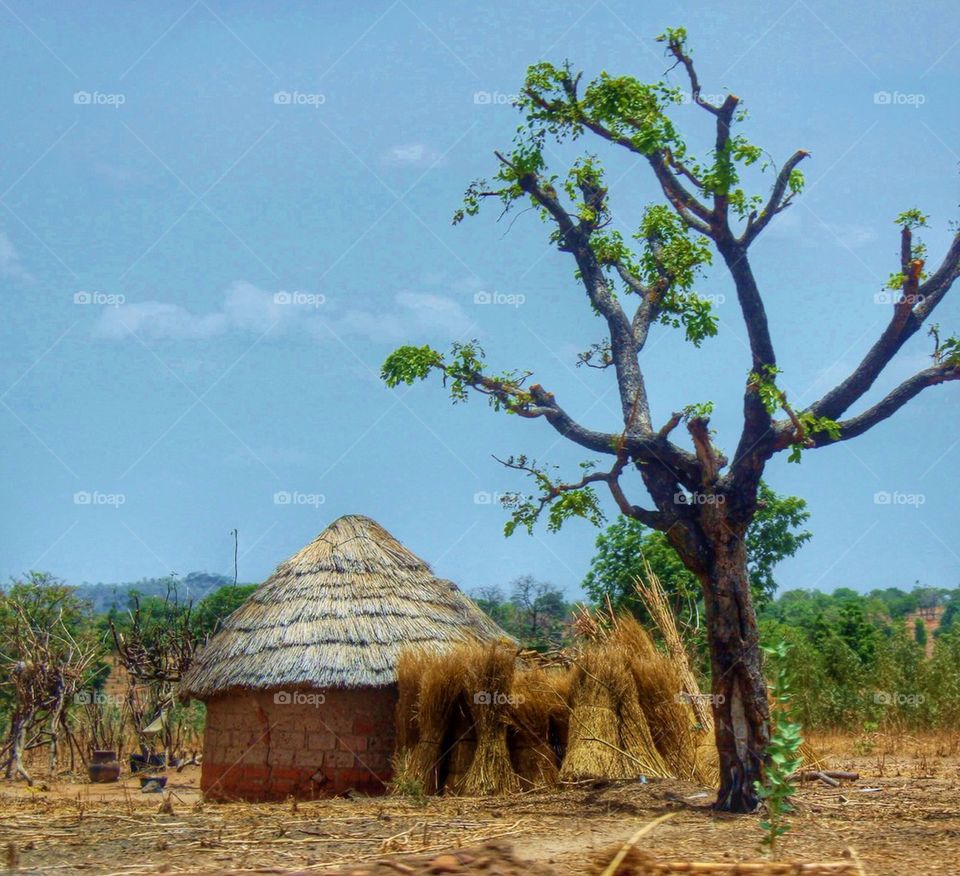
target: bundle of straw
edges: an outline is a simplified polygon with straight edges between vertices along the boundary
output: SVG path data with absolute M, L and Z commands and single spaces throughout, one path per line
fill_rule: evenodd
M 660 632 L 668 652 L 673 661 L 680 679 L 680 690 L 689 695 L 690 703 L 704 732 L 713 733 L 713 717 L 710 707 L 701 695 L 701 690 L 691 667 L 688 654 L 678 630 L 674 614 L 661 584 L 648 561 L 643 558 L 644 577 L 635 579 L 635 591 Z
M 466 701 L 472 717 L 476 735 L 476 751 L 462 783 L 461 793 L 468 796 L 479 796 L 510 793 L 520 789 L 520 781 L 512 766 L 507 743 L 507 731 L 511 718 L 512 695 L 516 656 L 515 651 L 496 643 L 487 645 L 478 643 L 458 648 L 450 654 L 458 660 L 456 671 L 465 681 Z
M 508 734 L 508 744 L 512 764 L 524 788 L 556 785 L 559 774 L 559 761 L 555 745 L 556 740 L 552 741 L 551 717 L 566 711 L 566 704 L 551 681 L 550 676 L 563 675 L 567 673 L 549 672 L 539 668 L 517 672 L 514 679 L 512 725 Z
M 698 754 L 703 734 L 697 730 L 697 718 L 690 699 L 684 695 L 681 671 L 671 658 L 657 650 L 650 636 L 633 617 L 626 616 L 619 619 L 608 639 L 609 644 L 619 649 L 633 678 L 639 703 L 650 729 L 654 745 L 674 776 L 704 781 L 711 775 Z
M 419 738 L 419 728 L 417 717 L 422 679 L 428 664 L 433 656 L 422 649 L 414 648 L 406 648 L 399 654 L 397 664 L 397 681 L 398 697 L 396 709 L 397 752 L 410 751 L 416 744 Z
M 670 774 L 669 768 L 655 747 L 646 718 L 639 704 L 636 686 L 620 646 L 604 642 L 588 645 L 576 667 L 571 693 L 572 709 L 568 744 L 561 771 L 561 780 L 568 781 L 589 778 L 632 778 L 640 775 L 666 777 Z
M 464 692 L 464 675 L 457 665 L 454 651 L 425 660 L 416 711 L 417 740 L 410 750 L 405 766 L 409 778 L 421 781 L 425 794 L 435 794 L 439 791 L 441 770 L 445 753 L 444 746 L 455 705 Z

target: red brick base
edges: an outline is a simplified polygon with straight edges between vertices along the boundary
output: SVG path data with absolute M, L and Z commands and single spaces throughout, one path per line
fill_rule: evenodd
M 369 794 L 381 794 L 392 775 L 391 761 L 396 739 L 395 722 L 396 686 L 378 688 L 306 690 L 261 693 L 239 692 L 208 700 L 201 788 L 208 799 L 280 800 L 292 796 L 305 799 L 336 795 L 350 789 Z

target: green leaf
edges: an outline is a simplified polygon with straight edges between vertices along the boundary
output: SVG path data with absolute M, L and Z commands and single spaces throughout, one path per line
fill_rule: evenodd
M 381 369 L 381 378 L 386 382 L 387 386 L 393 388 L 401 383 L 410 384 L 427 377 L 431 369 L 443 366 L 443 356 L 426 345 L 421 347 L 405 346 L 399 348 L 388 356 Z

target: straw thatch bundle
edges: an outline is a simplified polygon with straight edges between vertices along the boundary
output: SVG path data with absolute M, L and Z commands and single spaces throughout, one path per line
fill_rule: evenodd
M 706 781 L 711 778 L 711 771 L 703 762 L 699 751 L 704 735 L 697 713 L 685 688 L 690 684 L 672 658 L 658 650 L 646 630 L 631 616 L 620 617 L 607 642 L 621 651 L 636 686 L 639 702 L 651 731 L 653 743 L 673 774 L 678 777 Z
M 646 718 L 640 706 L 636 686 L 621 645 L 610 642 L 602 642 L 589 645 L 575 667 L 570 697 L 572 706 L 568 744 L 560 775 L 564 781 L 592 778 L 632 778 L 640 775 L 665 777 L 671 773 L 654 744 Z
M 421 680 L 433 655 L 422 648 L 410 648 L 404 650 L 399 654 L 396 667 L 398 696 L 396 709 L 397 753 L 411 750 L 419 740 L 419 725 L 417 719 L 417 710 L 420 694 Z
M 681 681 L 682 691 L 688 694 L 689 701 L 704 732 L 712 735 L 713 727 L 713 716 L 708 702 L 701 696 L 700 688 L 691 666 L 688 654 L 676 624 L 676 619 L 661 583 L 647 560 L 643 558 L 644 577 L 635 579 L 635 591 L 659 630 Z
M 457 661 L 452 653 L 434 655 L 423 662 L 415 708 L 416 740 L 405 752 L 405 756 L 398 758 L 396 780 L 402 782 L 419 781 L 425 794 L 434 794 L 440 791 L 449 742 L 448 730 L 462 700 L 464 692 L 463 675 L 454 671 Z M 401 664 L 406 671 L 416 666 L 416 662 L 405 661 Z
M 280 566 L 227 621 L 204 649 L 183 681 L 182 692 L 203 699 L 234 689 L 265 689 L 289 686 L 334 687 L 380 686 L 394 683 L 399 652 L 410 645 L 438 652 L 453 643 L 477 639 L 488 641 L 510 638 L 452 583 L 435 577 L 428 566 L 370 518 L 350 514 L 335 521 L 312 542 Z
M 462 794 L 467 774 L 476 754 L 477 744 L 476 728 L 465 697 L 461 697 L 457 703 L 442 747 L 444 753 L 442 788 L 443 793 L 457 795 Z
M 515 696 L 513 691 L 516 660 L 516 651 L 494 643 L 486 645 L 461 646 L 453 653 L 463 661 L 463 676 L 466 680 L 467 700 L 476 736 L 476 749 L 462 784 L 461 792 L 468 797 L 508 793 L 519 790 L 520 783 L 511 763 L 507 742 L 507 730 L 511 722 Z
M 516 673 L 513 687 L 515 702 L 513 718 L 514 724 L 507 738 L 512 764 L 524 788 L 552 786 L 558 782 L 560 757 L 565 745 L 566 728 L 569 724 L 569 705 L 566 698 L 569 691 L 569 673 L 562 669 L 545 670 L 540 667 Z

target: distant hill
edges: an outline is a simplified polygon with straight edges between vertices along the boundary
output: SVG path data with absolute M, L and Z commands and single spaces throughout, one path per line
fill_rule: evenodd
M 182 602 L 191 599 L 197 604 L 204 596 L 224 586 L 233 585 L 233 579 L 223 575 L 205 572 L 192 572 L 180 579 L 161 578 L 145 578 L 135 582 L 83 584 L 76 586 L 77 595 L 91 603 L 96 613 L 104 613 L 112 608 L 123 609 L 127 607 L 130 593 L 134 591 L 144 596 L 164 596 L 172 584 L 176 585 L 178 597 Z

